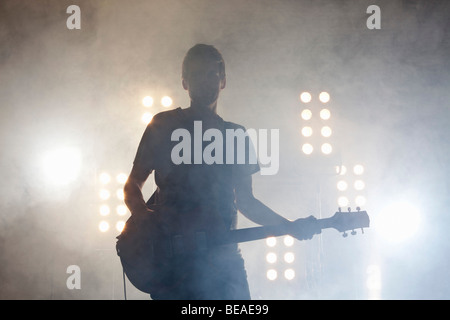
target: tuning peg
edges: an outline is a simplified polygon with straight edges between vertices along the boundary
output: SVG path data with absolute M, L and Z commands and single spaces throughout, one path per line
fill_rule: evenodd
M 361 230 L 362 234 L 364 234 L 364 229 L 362 227 Z
M 341 212 L 341 207 L 338 207 L 338 212 Z
M 344 239 L 345 238 L 349 235 L 345 232 L 343 234 Z
M 362 209 L 359 207 L 360 206 L 356 207 L 357 212 L 358 212 Z
M 354 235 L 356 235 L 358 233 L 354 230 L 352 230 L 351 234 Z
M 349 211 L 347 212 L 351 212 L 351 208 L 349 206 L 347 210 Z

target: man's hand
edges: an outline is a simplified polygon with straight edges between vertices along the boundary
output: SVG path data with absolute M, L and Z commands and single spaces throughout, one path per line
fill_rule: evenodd
M 291 230 L 290 234 L 299 240 L 308 240 L 312 239 L 315 234 L 321 234 L 321 229 L 315 217 L 312 215 L 306 218 L 300 218 L 292 222 Z

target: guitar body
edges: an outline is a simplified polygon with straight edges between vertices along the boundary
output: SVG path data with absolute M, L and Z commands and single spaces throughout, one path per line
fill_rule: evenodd
M 150 294 L 155 290 L 171 290 L 186 279 L 187 272 L 182 272 L 185 261 L 189 257 L 205 254 L 214 244 L 212 234 L 216 236 L 224 233 L 223 225 L 217 217 L 212 214 L 205 214 L 199 208 L 181 213 L 169 208 L 154 208 L 155 212 L 145 217 L 136 218 L 132 216 L 128 219 L 122 232 L 117 238 L 116 249 L 125 273 L 130 281 L 137 289 Z M 212 226 L 221 226 L 213 230 Z

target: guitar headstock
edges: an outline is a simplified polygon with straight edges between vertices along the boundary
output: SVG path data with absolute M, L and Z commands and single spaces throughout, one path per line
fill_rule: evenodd
M 368 228 L 370 225 L 370 220 L 368 215 L 366 211 L 361 211 L 358 206 L 357 211 L 352 212 L 349 207 L 347 212 L 343 212 L 339 207 L 339 211 L 334 214 L 330 219 L 332 224 L 332 227 L 340 232 L 343 232 L 343 236 L 346 237 L 347 235 L 346 231 L 352 230 L 351 235 L 357 234 L 355 230 L 361 228 L 363 234 L 364 232 L 364 228 Z

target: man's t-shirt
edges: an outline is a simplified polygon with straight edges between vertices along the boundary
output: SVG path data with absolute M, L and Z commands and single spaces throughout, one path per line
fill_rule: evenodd
M 134 163 L 155 172 L 156 191 L 148 204 L 155 204 L 174 207 L 182 213 L 199 207 L 207 210 L 211 213 L 219 213 L 224 221 L 224 226 L 228 231 L 236 228 L 236 212 L 234 189 L 236 179 L 243 176 L 252 174 L 260 170 L 258 165 L 249 154 L 254 153 L 253 146 L 247 136 L 245 148 L 241 148 L 239 137 L 245 132 L 245 128 L 234 123 L 225 121 L 216 114 L 199 114 L 187 109 L 177 109 L 160 113 L 155 116 L 147 127 L 138 148 Z M 205 131 L 212 128 L 220 130 L 222 134 L 222 144 L 214 138 L 203 137 Z M 180 151 L 181 142 L 185 146 L 190 145 L 190 161 L 183 161 L 188 163 L 175 164 L 173 157 L 187 159 L 182 152 L 187 152 L 186 148 Z M 205 158 L 211 155 L 215 156 L 220 144 L 223 149 L 221 160 L 216 157 L 214 163 L 210 164 L 205 163 Z M 185 136 L 171 136 L 178 129 L 185 129 L 184 133 L 189 132 L 190 144 Z M 238 159 L 239 154 L 244 149 L 246 153 L 244 163 Z M 199 145 L 199 141 L 202 145 L 200 155 L 194 144 Z M 212 147 L 212 142 L 216 142 L 216 148 Z M 232 149 L 233 156 L 228 155 Z M 217 150 L 211 152 L 212 148 Z

